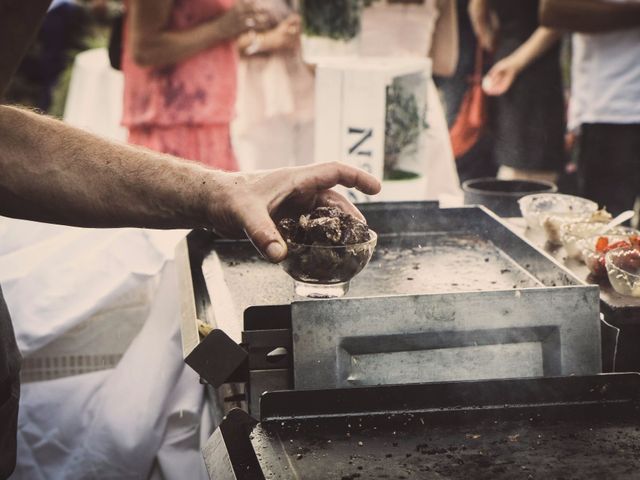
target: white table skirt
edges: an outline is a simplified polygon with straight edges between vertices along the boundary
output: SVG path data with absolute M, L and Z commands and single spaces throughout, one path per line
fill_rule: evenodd
M 18 466 L 11 480 L 80 479 L 206 479 L 199 450 L 204 391 L 195 373 L 183 363 L 179 327 L 180 314 L 176 272 L 173 257 L 175 246 L 186 231 L 154 231 L 131 229 L 80 229 L 0 218 L 0 278 L 21 350 L 26 356 L 58 339 L 71 329 L 87 320 L 98 310 L 108 308 L 121 294 L 152 280 L 148 313 L 143 326 L 115 368 L 87 374 L 24 384 L 20 407 L 18 442 Z

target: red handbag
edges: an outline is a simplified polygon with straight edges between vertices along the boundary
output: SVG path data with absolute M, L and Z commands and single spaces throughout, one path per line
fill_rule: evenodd
M 473 75 L 469 78 L 469 87 L 463 97 L 459 111 L 455 121 L 450 130 L 450 135 L 454 156 L 457 158 L 469 151 L 478 141 L 482 134 L 487 121 L 486 106 L 486 98 L 482 88 L 482 78 L 483 58 L 482 48 L 478 45 L 476 52 L 475 67 Z

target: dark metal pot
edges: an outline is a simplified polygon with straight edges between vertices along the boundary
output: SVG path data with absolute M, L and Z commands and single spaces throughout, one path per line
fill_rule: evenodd
M 526 195 L 540 193 L 553 193 L 557 192 L 557 187 L 554 183 L 545 181 L 519 180 L 500 180 L 488 177 L 488 178 L 471 179 L 466 181 L 461 185 L 464 192 L 464 203 L 467 205 L 476 204 L 480 204 L 485 206 L 500 216 L 505 217 L 514 217 L 521 216 L 518 200 Z

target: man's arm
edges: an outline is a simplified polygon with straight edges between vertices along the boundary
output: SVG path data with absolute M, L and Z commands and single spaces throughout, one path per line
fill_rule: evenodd
M 32 42 L 46 14 L 50 0 L 0 0 L 0 100 L 3 98 L 12 76 L 15 72 L 28 48 Z
M 640 1 L 634 0 L 542 0 L 540 6 L 540 19 L 541 25 L 552 28 L 561 29 L 583 33 L 600 33 L 636 27 L 640 27 Z
M 98 227 L 118 227 L 127 226 L 161 228 L 211 227 L 226 236 L 237 236 L 246 233 L 260 251 L 273 261 L 283 260 L 287 249 L 272 219 L 291 212 L 299 213 L 318 205 L 335 205 L 352 214 L 360 215 L 344 197 L 329 189 L 338 184 L 357 188 L 366 193 L 375 194 L 380 190 L 380 184 L 374 177 L 347 165 L 335 163 L 248 174 L 232 174 L 209 169 L 199 164 L 135 147 L 113 143 L 38 114 L 6 106 L 0 106 L 0 215 L 61 224 Z
M 0 214 L 13 217 L 53 223 L 95 227 L 136 225 L 155 228 L 171 227 L 205 226 L 206 222 L 204 209 L 197 210 L 195 205 L 201 205 L 203 192 L 202 182 L 212 181 L 210 172 L 195 164 L 182 162 L 170 157 L 102 140 L 82 131 L 73 129 L 60 122 L 25 110 L 2 106 L 0 112 Z

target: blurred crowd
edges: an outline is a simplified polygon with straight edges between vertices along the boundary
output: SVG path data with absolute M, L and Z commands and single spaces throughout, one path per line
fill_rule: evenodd
M 443 125 L 450 127 L 445 148 L 427 150 L 439 163 L 455 165 L 455 183 L 479 177 L 552 181 L 563 191 L 591 198 L 614 213 L 633 208 L 640 194 L 640 26 L 637 0 L 567 2 L 555 0 L 367 0 L 362 19 L 362 48 L 365 54 L 379 56 L 430 56 L 443 110 Z M 13 84 L 7 99 L 59 115 L 64 105 L 64 92 L 74 54 L 84 49 L 109 45 L 111 63 L 125 74 L 122 124 L 128 128 L 129 142 L 227 170 L 247 170 L 306 164 L 314 162 L 314 67 L 303 61 L 300 39 L 305 27 L 299 15 L 302 0 L 55 0 L 38 37 Z M 330 0 L 334 3 L 357 4 L 364 0 Z

